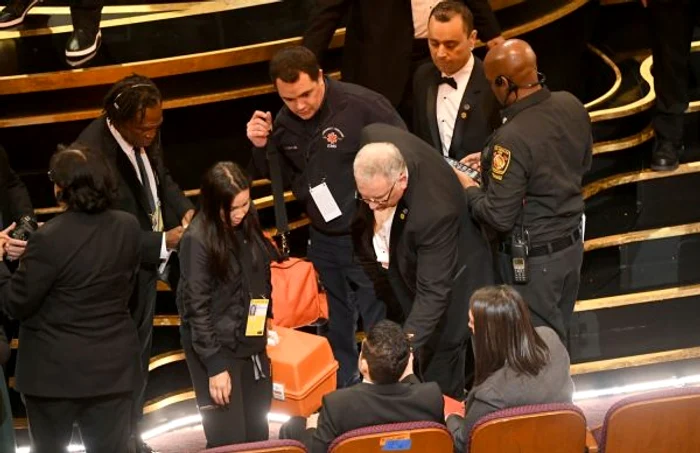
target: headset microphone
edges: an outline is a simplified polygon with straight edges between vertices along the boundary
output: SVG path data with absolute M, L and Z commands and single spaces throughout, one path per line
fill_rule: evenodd
M 516 84 L 509 78 L 503 75 L 496 76 L 495 82 L 496 86 L 500 87 L 506 84 L 508 85 L 507 96 L 519 89 L 525 89 L 534 87 L 539 85 L 543 85 L 546 81 L 546 77 L 543 73 L 537 72 L 538 81 L 525 85 L 520 86 Z

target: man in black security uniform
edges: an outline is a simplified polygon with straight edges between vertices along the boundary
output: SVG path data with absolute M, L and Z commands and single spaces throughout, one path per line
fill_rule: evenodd
M 642 4 L 648 8 L 653 61 L 653 72 L 656 97 L 656 110 L 653 120 L 653 125 L 656 138 L 652 152 L 651 169 L 658 171 L 672 171 L 678 167 L 680 156 L 684 150 L 683 141 L 683 133 L 684 113 L 689 104 L 688 83 L 690 56 L 690 48 L 694 26 L 700 18 L 700 3 L 696 0 L 641 0 Z
M 495 95 L 504 108 L 501 113 L 503 124 L 492 136 L 481 156 L 483 187 L 479 187 L 465 173 L 457 173 L 465 189 L 472 215 L 480 222 L 496 232 L 499 238 L 497 264 L 503 283 L 514 284 L 529 305 L 535 325 L 545 325 L 555 329 L 565 343 L 578 289 L 583 255 L 582 220 L 584 205 L 582 194 L 582 176 L 590 168 L 592 157 L 592 143 L 590 119 L 583 105 L 569 92 L 550 92 L 544 85 L 544 76 L 537 72 L 535 52 L 522 40 L 509 40 L 488 52 L 485 61 L 485 73 Z M 463 161 L 473 165 L 473 157 L 468 156 Z
M 376 297 L 372 283 L 354 257 L 350 232 L 350 224 L 356 210 L 355 187 L 352 167 L 354 158 L 359 148 L 360 132 L 364 126 L 373 123 L 388 123 L 405 129 L 405 125 L 386 98 L 379 94 L 357 85 L 334 81 L 324 76 L 313 53 L 304 47 L 291 47 L 281 51 L 272 58 L 270 65 L 271 78 L 285 104 L 273 122 L 271 112 L 256 111 L 247 125 L 247 136 L 256 148 L 253 152 L 253 164 L 258 173 L 267 173 L 264 148 L 270 138 L 280 154 L 283 175 L 290 183 L 295 196 L 305 207 L 312 223 L 309 233 L 308 257 L 318 271 L 329 296 L 329 338 L 334 354 L 340 365 L 338 373 L 338 387 L 345 387 L 359 382 L 360 376 L 357 368 L 358 354 L 355 336 L 356 321 L 359 311 L 366 331 L 385 316 L 385 305 Z

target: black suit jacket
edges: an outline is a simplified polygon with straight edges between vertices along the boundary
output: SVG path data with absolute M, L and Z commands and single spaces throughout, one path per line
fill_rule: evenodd
M 343 55 L 342 77 L 344 81 L 360 84 L 384 95 L 396 106 L 402 99 L 409 84 L 414 34 L 411 4 L 410 0 L 317 0 L 317 5 L 303 38 L 303 45 L 311 50 L 321 59 L 336 29 L 345 15 L 349 12 Z M 482 40 L 486 41 L 500 35 L 499 26 L 487 0 L 463 0 L 474 14 L 476 27 Z
M 483 64 L 480 59 L 474 57 L 474 66 L 468 83 L 463 95 L 453 131 L 452 141 L 449 146 L 449 156 L 458 160 L 469 154 L 481 151 L 488 137 L 499 126 L 499 106 L 486 78 L 484 72 Z M 442 144 L 438 127 L 436 112 L 436 102 L 441 73 L 431 61 L 418 68 L 413 80 L 414 106 L 414 133 L 434 147 L 442 154 Z
M 4 148 L 0 145 L 0 211 L 2 214 L 2 224 L 3 228 L 7 227 L 13 222 L 24 216 L 35 216 L 30 198 L 25 185 L 10 166 L 8 156 Z
M 396 145 L 405 159 L 408 171 L 408 187 L 397 207 L 390 234 L 390 258 L 388 277 L 394 295 L 406 317 L 404 330 L 414 334 L 414 346 L 418 348 L 428 345 L 431 350 L 463 347 L 468 337 L 468 302 L 474 290 L 494 282 L 489 248 L 478 227 L 470 217 L 464 192 L 451 167 L 426 143 L 410 133 L 388 125 L 374 124 L 363 129 L 361 145 L 374 142 L 389 142 Z M 363 263 L 377 262 L 372 243 L 374 217 L 368 206 L 363 203 L 359 210 L 353 230 L 357 253 L 361 255 Z M 369 271 L 370 276 L 376 281 L 377 273 Z
M 354 429 L 381 424 L 417 421 L 432 421 L 444 424 L 444 400 L 437 383 L 420 383 L 414 384 L 401 382 L 394 384 L 378 385 L 366 383 L 335 391 L 324 396 L 316 430 L 309 430 L 307 436 L 311 437 L 310 453 L 326 453 L 331 442 L 337 437 Z
M 6 313 L 20 321 L 19 346 L 16 373 L 16 387 L 22 393 L 35 396 L 62 398 L 78 398 L 132 391 L 138 369 L 139 346 L 135 323 L 131 318 L 128 307 L 140 259 L 141 238 L 139 225 L 132 215 L 114 209 L 97 214 L 66 212 L 50 220 L 30 237 L 26 251 L 17 270 L 11 275 L 6 266 L 0 264 L 0 304 Z
M 103 152 L 114 167 L 118 176 L 118 199 L 114 208 L 134 214 L 141 225 L 142 233 L 142 263 L 154 271 L 160 263 L 160 254 L 162 243 L 162 233 L 153 232 L 149 212 L 147 197 L 143 187 L 138 178 L 137 172 L 109 130 L 105 117 L 101 116 L 93 121 L 79 136 L 76 142 L 87 146 L 94 151 L 98 150 Z M 184 195 L 181 189 L 173 180 L 164 164 L 161 145 L 159 136 L 146 151 L 154 174 L 157 180 L 158 194 L 162 207 L 162 213 L 165 231 L 180 225 L 182 218 L 187 211 L 194 208 L 192 204 Z

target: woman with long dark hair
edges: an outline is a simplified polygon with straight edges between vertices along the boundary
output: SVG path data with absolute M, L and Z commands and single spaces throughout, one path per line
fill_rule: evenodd
M 455 452 L 465 453 L 472 427 L 480 418 L 500 409 L 525 405 L 564 402 L 571 402 L 574 388 L 570 373 L 570 361 L 568 353 L 555 331 L 548 327 L 532 327 L 527 306 L 517 291 L 509 286 L 503 285 L 483 288 L 474 292 L 470 300 L 469 326 L 473 333 L 472 341 L 475 359 L 475 381 L 467 399 L 465 417 L 450 415 L 446 421 L 455 441 Z
M 249 179 L 237 164 L 230 162 L 219 162 L 205 173 L 201 187 L 200 208 L 182 239 L 180 246 L 181 278 L 177 295 L 178 310 L 182 319 L 181 328 L 182 342 L 202 419 L 208 447 L 263 440 L 269 438 L 267 416 L 271 404 L 272 390 L 269 360 L 266 354 L 268 320 L 272 314 L 270 260 L 278 257 L 273 246 L 264 236 L 251 200 Z
M 65 452 L 77 421 L 87 453 L 125 453 L 130 434 L 131 397 L 140 371 L 138 364 L 139 346 L 136 325 L 130 313 L 130 303 L 140 261 L 141 231 L 136 218 L 128 213 L 111 209 L 116 193 L 116 181 L 111 169 L 101 153 L 78 147 L 59 150 L 51 159 L 49 175 L 57 201 L 64 211 L 33 232 L 24 228 L 26 234 L 31 233 L 26 250 L 15 273 L 11 275 L 5 265 L 0 265 L 0 305 L 5 313 L 20 321 L 19 344 L 16 371 L 16 388 L 22 395 L 27 410 L 32 453 Z M 14 224 L 0 234 L 0 246 L 6 242 Z

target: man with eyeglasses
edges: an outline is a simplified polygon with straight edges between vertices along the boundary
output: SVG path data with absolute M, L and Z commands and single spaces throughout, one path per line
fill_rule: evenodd
M 291 47 L 279 51 L 270 62 L 270 77 L 285 104 L 273 120 L 271 112 L 255 111 L 247 125 L 247 135 L 254 147 L 252 174 L 267 175 L 266 148 L 269 139 L 278 153 L 285 183 L 289 183 L 296 198 L 304 207 L 311 221 L 307 256 L 314 265 L 328 294 L 329 310 L 329 341 L 340 366 L 337 383 L 340 388 L 353 385 L 361 380 L 357 365 L 358 351 L 355 337 L 356 323 L 360 315 L 365 332 L 386 315 L 384 305 L 376 296 L 372 283 L 354 256 L 350 227 L 357 203 L 354 197 L 355 186 L 352 174 L 352 162 L 359 148 L 360 132 L 364 126 L 375 122 L 388 123 L 405 129 L 403 121 L 385 97 L 360 86 L 332 80 L 324 76 L 313 53 L 304 47 Z
M 353 230 L 358 250 L 366 260 L 376 260 L 383 270 L 372 274 L 375 279 L 386 277 L 393 300 L 386 299 L 388 308 L 395 301 L 404 318 L 403 328 L 412 340 L 416 362 L 414 369 L 421 380 L 438 382 L 443 393 L 461 401 L 465 394 L 465 364 L 469 341 L 468 316 L 468 301 L 474 291 L 493 282 L 491 254 L 478 226 L 470 218 L 465 198 L 458 180 L 451 168 L 430 145 L 410 133 L 388 125 L 376 124 L 364 128 L 361 139 L 362 147 L 355 158 L 353 170 L 359 196 L 364 203 L 358 210 Z

